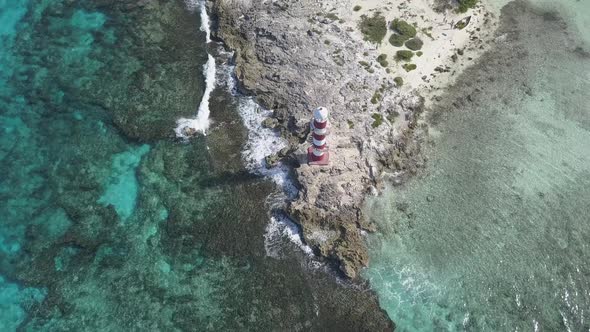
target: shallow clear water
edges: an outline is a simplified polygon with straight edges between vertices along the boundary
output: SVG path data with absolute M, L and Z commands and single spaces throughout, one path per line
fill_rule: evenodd
M 590 3 L 582 1 L 560 2 L 568 10 L 547 11 L 554 8 L 543 3 L 532 6 L 525 2 L 510 3 L 502 12 L 502 42 L 465 73 L 429 113 L 428 117 L 434 128 L 432 141 L 428 149 L 429 163 L 423 174 L 402 187 L 390 187 L 383 196 L 369 201 L 368 209 L 383 232 L 369 237 L 371 264 L 365 275 L 379 295 L 381 304 L 402 331 L 462 330 L 475 331 L 588 331 L 590 327 L 590 145 L 590 112 L 588 99 L 590 88 L 590 63 L 588 31 L 580 31 L 590 17 Z

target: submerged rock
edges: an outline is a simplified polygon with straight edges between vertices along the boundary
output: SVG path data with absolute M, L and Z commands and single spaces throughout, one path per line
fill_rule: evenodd
M 274 167 L 279 164 L 280 158 L 278 154 L 271 154 L 273 155 L 269 155 L 264 158 L 265 162 L 265 166 L 268 170 L 269 169 Z
M 274 129 L 278 127 L 279 125 L 279 121 L 275 118 L 267 118 L 262 121 L 262 126 L 265 128 Z

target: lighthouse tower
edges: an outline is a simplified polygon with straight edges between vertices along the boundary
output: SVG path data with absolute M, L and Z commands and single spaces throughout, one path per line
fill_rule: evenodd
M 313 141 L 313 145 L 308 148 L 308 165 L 317 165 L 324 166 L 329 164 L 329 150 L 327 144 L 327 136 L 329 133 L 330 124 L 328 119 L 329 113 L 328 108 L 320 107 L 313 111 L 313 118 L 311 122 L 311 126 Z

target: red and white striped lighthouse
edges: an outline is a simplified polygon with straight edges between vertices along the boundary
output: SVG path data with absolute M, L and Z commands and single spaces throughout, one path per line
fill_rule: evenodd
M 329 133 L 329 128 L 330 126 L 328 118 L 329 112 L 327 108 L 319 107 L 313 111 L 313 118 L 311 122 L 311 126 L 313 141 L 313 145 L 308 148 L 308 165 L 319 165 L 323 166 L 329 164 L 329 150 L 327 144 L 327 136 Z

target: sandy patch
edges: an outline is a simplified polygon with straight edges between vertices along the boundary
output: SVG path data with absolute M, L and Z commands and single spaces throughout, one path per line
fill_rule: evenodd
M 432 1 L 426 0 L 394 0 L 385 2 L 381 0 L 353 0 L 348 2 L 348 7 L 340 6 L 340 10 L 336 11 L 337 15 L 343 19 L 343 24 L 356 38 L 363 39 L 358 27 L 362 15 L 373 16 L 375 12 L 380 12 L 385 18 L 388 24 L 387 33 L 380 46 L 366 42 L 367 50 L 366 54 L 358 54 L 358 60 L 372 63 L 374 70 L 381 70 L 381 65 L 375 60 L 379 54 L 387 54 L 388 67 L 390 72 L 386 75 L 401 76 L 404 81 L 403 90 L 418 89 L 427 99 L 427 105 L 437 91 L 452 83 L 461 71 L 475 61 L 487 48 L 489 41 L 497 26 L 497 18 L 488 8 L 487 3 L 481 3 L 475 8 L 470 10 L 466 13 L 456 13 L 452 11 L 437 13 L 432 8 Z M 417 35 L 424 43 L 421 50 L 422 56 L 414 55 L 410 62 L 396 61 L 394 56 L 398 50 L 407 50 L 406 46 L 396 47 L 389 43 L 389 39 L 393 32 L 389 27 L 389 23 L 397 18 L 402 19 L 415 26 L 417 31 Z M 468 16 L 472 17 L 467 27 L 461 30 L 453 28 L 455 23 Z M 416 69 L 408 72 L 402 66 L 406 63 L 412 63 L 416 65 Z M 357 12 L 352 9 L 357 5 L 362 7 Z

